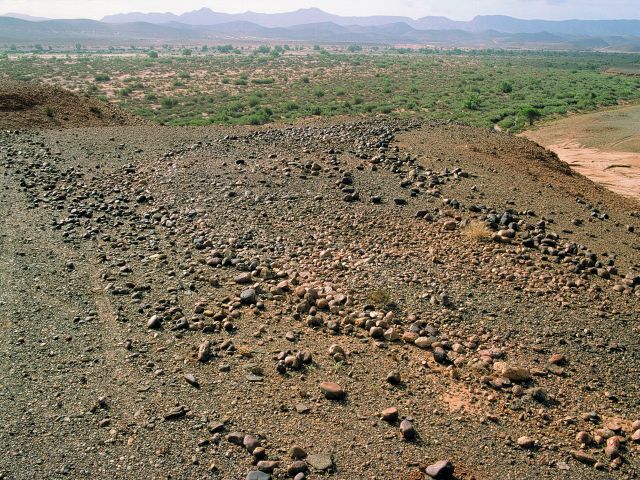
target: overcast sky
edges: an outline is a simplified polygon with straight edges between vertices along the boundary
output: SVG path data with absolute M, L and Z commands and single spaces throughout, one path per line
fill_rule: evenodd
M 31 15 L 58 18 L 100 18 L 107 14 L 137 11 L 149 12 L 168 11 L 179 13 L 204 7 L 208 7 L 216 11 L 235 13 L 250 10 L 258 12 L 280 12 L 315 6 L 329 12 L 344 15 L 404 15 L 416 18 L 428 15 L 443 15 L 454 19 L 467 20 L 478 14 L 501 14 L 524 18 L 562 19 L 577 18 L 585 19 L 640 18 L 640 0 L 0 0 L 0 13 L 9 12 L 25 13 Z

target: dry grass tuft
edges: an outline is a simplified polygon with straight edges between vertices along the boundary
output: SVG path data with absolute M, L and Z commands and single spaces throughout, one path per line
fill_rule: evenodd
M 480 243 L 485 243 L 491 241 L 493 234 L 493 232 L 487 227 L 485 223 L 478 221 L 469 224 L 463 231 L 463 235 L 473 242 Z
M 367 298 L 367 302 L 373 305 L 380 307 L 387 307 L 393 303 L 392 297 L 389 291 L 385 289 L 379 288 L 372 291 L 368 293 Z

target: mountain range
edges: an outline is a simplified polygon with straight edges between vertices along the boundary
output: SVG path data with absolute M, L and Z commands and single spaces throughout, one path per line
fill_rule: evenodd
M 573 20 L 559 21 L 537 20 L 524 20 L 506 16 L 478 16 L 470 21 L 457 21 L 437 16 L 428 16 L 417 19 L 399 16 L 373 16 L 347 17 L 331 14 L 317 8 L 300 9 L 292 12 L 269 14 L 250 12 L 237 14 L 219 13 L 207 8 L 197 10 L 179 15 L 168 13 L 131 13 L 112 15 L 103 18 L 103 22 L 114 23 L 145 22 L 159 24 L 173 22 L 191 25 L 215 25 L 239 21 L 249 22 L 265 27 L 276 28 L 281 27 L 285 28 L 305 24 L 332 23 L 342 26 L 380 26 L 397 23 L 404 23 L 418 30 L 459 30 L 473 32 L 481 32 L 492 30 L 504 33 L 536 33 L 543 32 L 567 35 L 585 35 L 590 36 L 613 35 L 640 35 L 640 20 Z
M 30 43 L 67 44 L 74 42 L 121 45 L 125 42 L 143 42 L 148 44 L 167 42 L 274 42 L 359 43 L 391 45 L 427 45 L 441 47 L 562 49 L 563 50 L 602 50 L 635 52 L 640 51 L 640 20 L 588 21 L 570 21 L 560 22 L 521 20 L 509 17 L 477 17 L 469 22 L 460 22 L 441 17 L 426 17 L 418 20 L 402 17 L 340 17 L 315 9 L 305 9 L 283 14 L 258 14 L 250 12 L 235 15 L 213 12 L 207 8 L 181 15 L 134 13 L 106 17 L 101 21 L 81 19 L 53 20 L 18 15 L 0 16 L 0 43 Z

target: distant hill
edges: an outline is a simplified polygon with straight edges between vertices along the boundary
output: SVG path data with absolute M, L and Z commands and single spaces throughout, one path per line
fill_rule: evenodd
M 264 27 L 275 28 L 283 28 L 307 24 L 332 23 L 343 26 L 349 25 L 374 26 L 400 22 L 411 24 L 413 20 L 409 17 L 387 16 L 355 17 L 344 17 L 328 13 L 316 8 L 301 9 L 291 12 L 272 14 L 257 13 L 251 11 L 238 14 L 231 14 L 215 12 L 208 8 L 204 8 L 180 15 L 168 13 L 131 13 L 111 15 L 103 18 L 104 23 L 125 23 L 133 21 L 144 21 L 152 23 L 164 23 L 172 21 L 192 25 L 215 25 L 234 22 L 250 22 Z
M 159 24 L 147 22 L 112 23 L 89 20 L 59 20 L 29 21 L 8 17 L 0 17 L 0 43 L 58 43 L 88 42 L 115 45 L 121 45 L 140 41 L 157 43 L 162 42 L 257 42 L 271 41 L 275 42 L 354 43 L 386 45 L 424 45 L 442 47 L 557 49 L 566 50 L 640 51 L 640 36 L 612 35 L 572 35 L 561 33 L 538 32 L 534 33 L 507 33 L 492 29 L 474 31 L 457 28 L 418 28 L 406 22 L 395 22 L 379 25 L 343 25 L 332 22 L 309 23 L 282 27 L 268 27 L 249 21 L 239 20 L 213 25 L 195 25 L 181 23 L 173 20 Z M 435 21 L 441 26 L 445 25 L 443 19 Z
M 180 15 L 168 13 L 130 13 L 111 15 L 103 18 L 103 22 L 112 23 L 145 22 L 154 23 L 176 22 L 191 25 L 215 25 L 239 21 L 248 22 L 269 28 L 283 27 L 283 28 L 307 24 L 330 23 L 342 26 L 378 26 L 396 23 L 403 23 L 420 30 L 458 30 L 476 32 L 492 30 L 504 33 L 538 33 L 543 32 L 567 35 L 605 36 L 610 35 L 623 35 L 640 36 L 640 20 L 571 20 L 563 21 L 525 20 L 504 16 L 478 16 L 468 22 L 451 20 L 445 17 L 428 16 L 415 20 L 408 17 L 396 16 L 379 16 L 347 17 L 331 14 L 317 8 L 300 9 L 292 12 L 271 14 L 248 12 L 237 14 L 217 13 L 208 8 L 204 8 Z
M 570 35 L 603 36 L 612 35 L 625 35 L 640 36 L 640 20 L 575 20 L 557 21 L 535 20 L 523 20 L 505 16 L 478 16 L 468 23 L 465 30 L 478 31 L 494 30 L 506 33 L 536 33 L 543 32 Z
M 43 21 L 50 20 L 49 18 L 33 16 L 25 14 L 15 13 L 5 13 L 7 14 L 0 15 L 0 16 L 5 17 L 9 17 L 30 21 Z
M 191 38 L 196 38 L 200 36 L 196 31 L 195 35 L 185 27 L 177 28 L 170 26 L 139 22 L 123 24 L 109 24 L 97 21 L 80 19 L 75 20 L 50 20 L 34 22 L 7 17 L 0 17 L 0 42 L 40 42 L 38 43 L 96 40 L 155 40 L 159 39 L 170 40 L 185 40 Z

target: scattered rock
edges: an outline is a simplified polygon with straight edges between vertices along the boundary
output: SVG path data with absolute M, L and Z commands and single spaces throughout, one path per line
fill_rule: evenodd
M 533 439 L 527 436 L 522 436 L 517 439 L 517 444 L 520 448 L 527 449 L 532 449 L 535 447 L 536 443 Z
M 503 362 L 496 362 L 493 367 L 495 372 L 500 376 L 505 378 L 513 382 L 526 382 L 532 379 L 530 370 L 526 368 L 507 364 Z
M 156 315 L 152 315 L 147 322 L 147 328 L 150 329 L 157 329 L 161 327 L 162 323 L 160 316 Z
M 345 391 L 343 390 L 341 386 L 335 383 L 329 382 L 322 382 L 320 385 L 320 389 L 328 400 L 339 400 L 343 399 L 346 395 Z
M 323 453 L 313 454 L 307 457 L 306 462 L 314 469 L 318 471 L 327 471 L 333 468 L 333 459 L 331 454 Z
M 395 407 L 391 407 L 382 411 L 381 415 L 383 420 L 390 423 L 396 421 L 398 418 L 398 411 Z
M 246 479 L 247 480 L 271 480 L 272 476 L 269 474 L 265 472 L 259 471 L 252 471 L 247 474 Z
M 179 406 L 173 408 L 164 414 L 164 419 L 167 420 L 173 420 L 181 418 L 185 416 L 188 410 L 183 406 Z
M 200 384 L 199 383 L 193 374 L 187 373 L 188 374 L 184 374 L 184 379 L 185 379 L 187 383 L 196 388 L 200 388 Z
M 245 435 L 239 432 L 231 432 L 226 437 L 228 442 L 239 446 L 243 445 L 244 441 Z
M 251 283 L 252 279 L 252 274 L 249 272 L 245 272 L 238 275 L 234 278 L 235 283 L 240 284 L 246 284 Z
M 303 459 L 307 457 L 307 452 L 301 447 L 297 446 L 293 446 L 290 450 L 290 457 L 297 460 Z
M 426 468 L 425 473 L 432 478 L 439 480 L 442 479 L 448 479 L 452 477 L 454 473 L 454 466 L 450 461 L 442 460 L 430 465 Z
M 251 305 L 255 304 L 257 300 L 257 296 L 256 291 L 255 289 L 246 289 L 241 292 L 240 296 L 240 300 L 243 304 L 247 305 Z
M 403 420 L 400 424 L 400 431 L 402 435 L 405 440 L 410 441 L 416 439 L 417 433 L 412 422 L 408 420 Z
M 391 372 L 387 375 L 386 380 L 389 384 L 394 385 L 400 385 L 402 382 L 400 373 L 396 371 L 392 372 Z
M 594 465 L 597 461 L 594 457 L 590 455 L 583 450 L 576 450 L 571 452 L 571 455 L 578 461 L 582 463 L 590 465 Z

